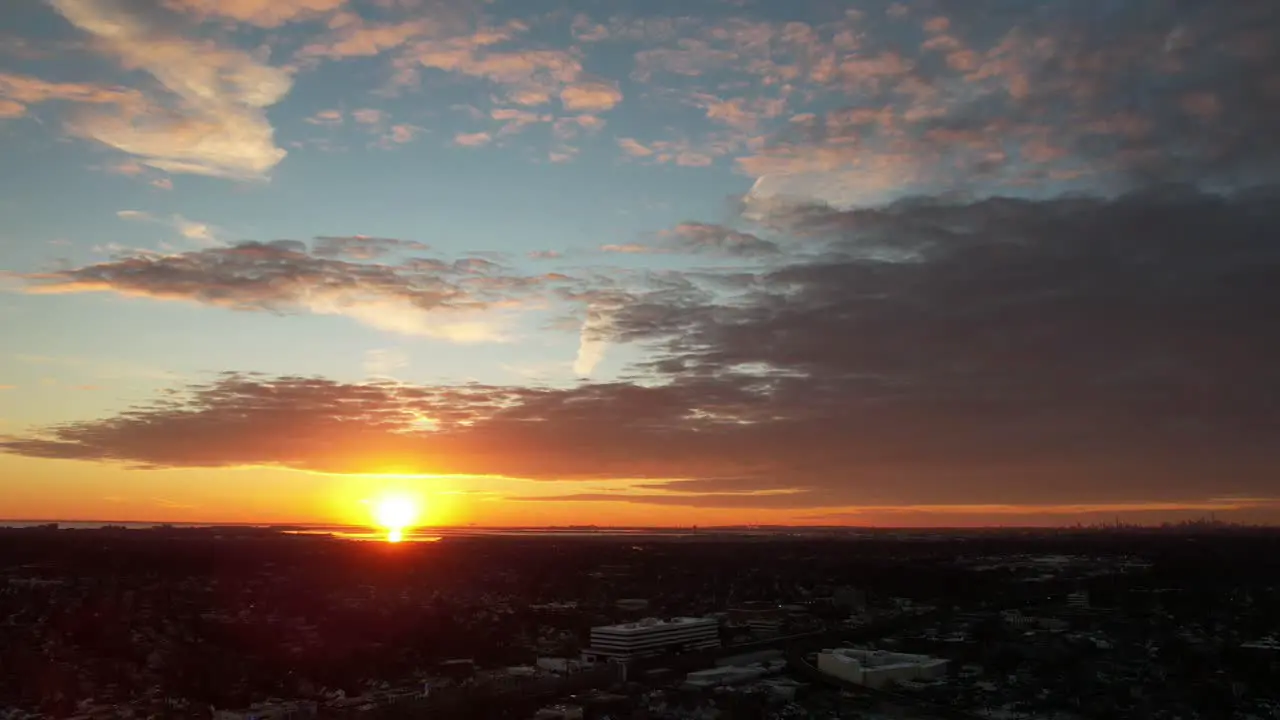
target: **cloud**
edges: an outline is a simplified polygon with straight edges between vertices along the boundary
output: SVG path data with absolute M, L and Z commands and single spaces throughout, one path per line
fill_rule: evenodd
M 763 257 L 778 255 L 781 251 L 777 244 L 752 234 L 713 224 L 685 222 L 672 229 L 656 233 L 654 244 L 638 243 L 607 244 L 600 247 L 600 252 L 631 255 L 686 253 L 716 255 L 724 257 L 744 258 Z
M 601 112 L 610 110 L 621 102 L 623 98 L 621 91 L 612 83 L 601 81 L 582 81 L 561 90 L 560 95 L 561 102 L 566 110 L 574 112 Z
M 275 28 L 287 22 L 309 19 L 334 11 L 344 4 L 346 0 L 165 0 L 165 5 L 177 11 L 194 14 L 203 18 L 223 18 L 247 23 L 266 28 Z
M 491 142 L 492 138 L 490 134 L 483 132 L 478 132 L 474 133 L 459 133 L 455 135 L 454 140 L 455 144 L 466 147 L 477 147 L 485 145 Z
M 607 244 L 600 247 L 601 251 L 606 253 L 627 254 L 650 254 L 663 252 L 663 249 L 654 246 L 637 243 L 626 243 L 624 244 Z
M 476 258 L 448 261 L 414 258 L 397 265 L 358 263 L 308 254 L 305 244 L 295 241 L 277 241 L 269 243 L 252 242 L 177 254 L 127 254 L 104 263 L 53 272 L 24 275 L 29 292 L 38 294 L 101 292 L 160 300 L 177 300 L 241 311 L 342 315 L 385 331 L 465 342 L 492 342 L 504 339 L 505 313 L 570 279 L 560 276 L 516 276 L 503 274 L 497 264 Z M 330 239 L 318 242 L 323 251 L 337 250 L 350 255 L 360 246 L 379 248 L 378 242 Z
M 581 328 L 579 346 L 572 368 L 575 374 L 581 378 L 589 378 L 595 369 L 604 358 L 608 348 L 612 315 L 616 308 L 611 302 L 596 302 L 588 305 L 585 318 Z
M 306 118 L 306 122 L 317 125 L 330 126 L 335 126 L 343 124 L 344 120 L 342 111 L 330 109 L 320 111 L 310 117 Z
M 515 105 L 534 106 L 546 104 L 565 88 L 581 79 L 583 69 L 580 60 L 573 52 L 554 49 L 498 49 L 529 29 L 522 23 L 514 21 L 498 27 L 484 27 L 469 33 L 421 39 L 405 47 L 392 64 L 396 72 L 394 84 L 402 86 L 418 84 L 421 69 L 430 69 L 485 80 L 504 89 L 505 100 Z
M 632 79 L 652 85 L 645 99 L 657 112 L 681 113 L 681 104 L 700 107 L 709 123 L 670 122 L 665 137 L 632 137 L 619 142 L 625 154 L 678 165 L 703 166 L 730 155 L 738 171 L 754 179 L 765 178 L 777 192 L 847 206 L 873 206 L 902 197 L 939 194 L 958 187 L 971 194 L 1040 197 L 1092 188 L 1114 193 L 1145 186 L 1156 179 L 1224 184 L 1274 181 L 1280 142 L 1269 129 L 1280 119 L 1280 8 L 1263 0 L 1246 0 L 1216 14 L 1199 5 L 1142 0 L 1102 12 L 1060 0 L 993 14 L 980 5 L 947 8 L 947 15 L 899 3 L 883 13 L 848 13 L 819 22 L 768 22 L 737 18 L 689 17 L 685 23 L 609 23 L 607 40 L 643 38 L 648 46 L 636 55 Z
M 391 378 L 396 371 L 406 368 L 409 364 L 409 357 L 403 350 L 395 348 L 383 348 L 366 351 L 364 357 L 363 368 L 367 377 L 387 379 Z
M 842 211 L 807 205 L 774 216 L 794 236 L 827 245 L 825 259 L 799 262 L 752 279 L 723 300 L 684 288 L 677 277 L 645 294 L 591 294 L 576 371 L 592 373 L 607 343 L 658 343 L 657 382 L 589 384 L 571 389 L 347 386 L 322 380 L 258 379 L 233 392 L 225 387 L 180 414 L 156 408 L 61 432 L 62 444 L 13 445 L 15 451 L 167 462 L 272 462 L 329 469 L 350 468 L 351 447 L 421 459 L 421 471 L 496 473 L 535 478 L 654 478 L 644 494 L 622 500 L 699 506 L 784 508 L 970 503 L 1183 502 L 1229 491 L 1274 497 L 1270 430 L 1275 421 L 1273 360 L 1280 350 L 1270 319 L 1280 304 L 1280 257 L 1267 239 L 1279 222 L 1275 192 L 1228 197 L 1165 188 L 1114 200 L 1075 198 L 1051 201 L 911 202 L 876 210 Z M 440 422 L 442 429 L 428 434 L 382 420 L 387 409 Z M 333 406 L 344 423 L 334 427 L 294 426 L 293 417 L 329 417 Z M 180 454 L 169 432 L 214 439 Z M 222 425 L 228 417 L 245 418 L 234 432 Z M 367 406 L 351 405 L 352 395 L 369 398 Z
M 407 124 L 393 124 L 382 137 L 382 143 L 384 146 L 410 143 L 422 129 L 416 126 Z
M 166 171 L 243 179 L 261 178 L 287 154 L 274 143 L 274 132 L 263 111 L 285 96 L 293 83 L 288 71 L 265 64 L 249 53 L 210 42 L 192 40 L 177 34 L 151 16 L 136 11 L 121 0 L 50 0 L 55 9 L 92 39 L 93 47 L 130 69 L 146 71 L 166 92 L 144 104 L 133 103 L 109 110 L 82 113 L 68 123 L 72 134 L 97 141 L 138 158 L 140 162 Z
M 385 115 L 381 110 L 369 108 L 363 108 L 351 112 L 353 118 L 357 123 L 367 125 L 375 125 L 380 123 L 385 119 Z
M 88 83 L 66 83 L 46 81 L 36 77 L 0 72 L 0 117 L 12 118 L 26 115 L 28 106 L 53 101 L 112 106 L 123 109 L 141 106 L 144 102 L 140 92 L 126 88 Z
M 318 58 L 336 59 L 375 56 L 392 49 L 400 47 L 416 38 L 437 32 L 441 29 L 435 22 L 425 19 L 420 19 L 391 23 L 370 23 L 357 14 L 343 12 L 332 17 L 328 23 L 329 33 L 301 48 L 297 56 L 303 60 Z
M 312 243 L 312 255 L 323 258 L 337 258 L 347 260 L 364 261 L 382 258 L 390 254 L 417 251 L 425 251 L 431 249 L 428 245 L 418 241 L 393 238 L 373 237 L 361 235 L 351 236 L 318 236 Z
M 561 501 L 616 501 L 701 507 L 878 509 L 989 505 L 1191 507 L 1218 497 L 1280 498 L 1272 470 L 1280 459 L 1271 432 L 1280 419 L 1274 361 L 1280 354 L 1280 251 L 1271 240 L 1280 226 L 1280 187 L 1225 195 L 1163 185 L 1113 199 L 1072 197 L 1048 200 L 919 198 L 873 209 L 843 210 L 812 204 L 773 208 L 768 223 L 816 252 L 761 274 L 649 273 L 644 289 L 565 291 L 587 307 L 575 371 L 593 373 L 608 343 L 650 348 L 642 381 L 590 382 L 569 388 L 383 383 L 346 384 L 322 379 L 228 375 L 113 417 L 63 425 L 3 442 L 7 451 L 31 456 L 107 460 L 163 466 L 215 466 L 268 463 L 337 472 L 362 472 L 392 456 L 421 472 L 500 475 L 537 479 L 634 479 L 627 492 L 562 495 Z M 265 267 L 233 272 L 207 294 L 219 303 L 291 303 L 300 294 L 278 279 L 349 288 L 327 264 L 269 254 Z M 384 295 L 410 293 L 398 272 L 492 273 L 491 264 L 425 262 L 399 271 L 363 270 Z M 160 292 L 146 271 L 70 272 L 71 279 Z M 175 270 L 160 273 L 170 294 L 190 296 Z
M 117 217 L 124 220 L 153 223 L 165 225 L 177 232 L 183 237 L 204 246 L 212 246 L 222 244 L 221 230 L 207 223 L 190 220 L 181 215 L 177 214 L 162 218 L 144 211 L 128 210 L 121 210 L 116 213 Z M 170 183 L 165 189 L 172 188 Z
M 654 151 L 636 140 L 632 138 L 628 138 L 624 137 L 617 140 L 618 146 L 622 149 L 624 153 L 632 157 L 648 157 L 654 154 Z
M 679 225 L 664 235 L 678 248 L 690 252 L 700 252 L 741 257 L 777 255 L 780 251 L 777 244 L 760 238 L 754 235 L 718 225 L 688 222 Z
M 10 119 L 20 117 L 26 114 L 27 109 L 25 105 L 8 99 L 0 99 L 0 119 Z

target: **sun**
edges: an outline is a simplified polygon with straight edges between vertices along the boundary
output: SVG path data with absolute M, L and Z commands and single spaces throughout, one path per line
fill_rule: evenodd
M 415 498 L 405 495 L 386 495 L 375 501 L 373 509 L 374 520 L 381 527 L 387 531 L 387 541 L 392 542 L 400 542 L 404 537 L 404 532 L 416 522 L 419 514 L 418 504 Z

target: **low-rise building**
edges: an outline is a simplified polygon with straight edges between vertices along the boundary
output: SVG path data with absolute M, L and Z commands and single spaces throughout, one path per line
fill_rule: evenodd
M 882 687 L 891 682 L 938 679 L 946 676 L 947 660 L 921 655 L 852 648 L 839 648 L 822 651 L 818 656 L 818 669 L 825 674 L 854 683 L 874 688 Z

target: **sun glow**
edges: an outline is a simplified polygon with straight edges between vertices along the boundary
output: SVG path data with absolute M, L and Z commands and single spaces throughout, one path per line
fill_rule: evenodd
M 374 522 L 387 531 L 387 541 L 393 543 L 402 541 L 405 535 L 405 531 L 417 521 L 419 514 L 419 508 L 416 498 L 405 495 L 387 495 L 375 500 L 373 507 Z

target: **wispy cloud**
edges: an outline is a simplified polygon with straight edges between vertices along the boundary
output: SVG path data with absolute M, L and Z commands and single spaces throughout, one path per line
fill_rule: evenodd
M 372 378 L 388 379 L 393 377 L 396 371 L 409 367 L 409 357 L 404 351 L 398 348 L 380 348 L 366 351 L 364 355 L 363 369 L 366 375 Z
M 114 106 L 123 112 L 145 105 L 143 97 L 138 91 L 122 87 L 83 83 L 67 83 L 46 81 L 36 77 L 0 72 L 0 117 L 19 117 L 27 113 L 31 105 L 55 101 L 96 105 Z
M 492 140 L 492 136 L 484 132 L 477 132 L 475 133 L 460 133 L 454 136 L 454 143 L 461 146 L 468 147 L 476 147 L 489 144 Z
M 160 217 L 144 211 L 130 210 L 121 210 L 116 213 L 117 217 L 125 220 L 154 223 L 165 225 L 173 229 L 184 238 L 202 246 L 211 246 L 223 244 L 222 231 L 207 223 L 191 220 L 179 214 Z
M 143 103 L 131 103 L 106 111 L 84 113 L 70 121 L 70 131 L 137 157 L 139 161 L 165 171 L 244 179 L 261 178 L 285 157 L 286 152 L 275 145 L 274 132 L 263 111 L 284 97 L 293 83 L 289 71 L 267 65 L 249 53 L 207 41 L 192 40 L 178 34 L 152 16 L 136 10 L 133 6 L 115 0 L 51 0 L 52 5 L 70 22 L 91 37 L 95 48 L 129 68 L 147 71 L 166 92 Z
M 243 22 L 262 27 L 273 28 L 291 21 L 310 19 L 333 11 L 345 4 L 346 0 L 164 0 L 167 6 L 176 10 L 194 14 L 203 18 L 223 18 Z

